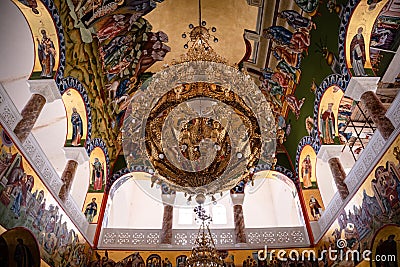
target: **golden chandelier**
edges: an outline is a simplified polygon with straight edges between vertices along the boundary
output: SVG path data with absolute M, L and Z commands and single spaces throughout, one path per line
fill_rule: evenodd
M 210 231 L 209 226 L 211 221 L 211 217 L 205 214 L 205 210 L 200 206 L 195 208 L 195 212 L 201 222 L 200 228 L 190 255 L 186 261 L 186 267 L 222 267 L 224 263 L 217 251 L 215 247 L 215 244 Z
M 227 64 L 226 60 L 215 52 L 209 43 L 219 41 L 212 33 L 216 32 L 216 27 L 206 28 L 206 22 L 201 20 L 201 7 L 199 2 L 199 26 L 189 25 L 191 32 L 182 34 L 183 38 L 190 38 L 184 46 L 188 51 L 169 66 L 153 75 L 146 88 L 141 88 L 134 96 L 125 116 L 122 138 L 125 158 L 129 168 L 139 165 L 143 165 L 150 169 L 152 184 L 164 185 L 176 192 L 184 192 L 189 203 L 194 198 L 198 204 L 203 204 L 207 200 L 215 201 L 215 194 L 221 194 L 233 188 L 238 182 L 251 180 L 258 162 L 272 165 L 274 159 L 276 143 L 276 135 L 275 120 L 269 104 L 250 76 Z

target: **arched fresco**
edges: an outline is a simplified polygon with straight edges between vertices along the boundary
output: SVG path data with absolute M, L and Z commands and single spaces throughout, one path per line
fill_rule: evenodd
M 299 159 L 298 171 L 301 184 L 302 192 L 304 200 L 307 206 L 307 213 L 310 220 L 318 220 L 322 215 L 324 208 L 324 203 L 323 203 L 318 185 L 315 168 L 316 162 L 316 153 L 311 145 L 306 145 L 302 148 Z
M 46 7 L 41 1 L 19 1 L 15 0 L 14 2 L 25 16 L 30 26 L 35 46 L 35 56 L 34 67 L 30 79 L 38 79 L 42 78 L 49 79 L 54 78 L 59 66 L 60 49 L 58 35 L 53 20 Z
M 87 119 L 87 112 L 85 104 L 81 95 L 77 90 L 73 88 L 69 88 L 63 93 L 62 97 L 64 105 L 66 110 L 68 126 L 65 146 L 72 146 L 76 147 L 83 146 L 84 148 L 87 138 L 88 134 Z
M 0 235 L 0 243 L 2 244 L 2 248 L 0 253 L 9 252 L 5 259 L 5 257 L 1 257 L 0 266 L 24 266 L 37 267 L 41 266 L 41 263 L 39 247 L 37 241 L 32 233 L 27 229 L 23 227 L 17 227 L 9 230 L 5 232 Z
M 358 4 L 355 10 L 354 10 L 348 26 L 346 36 L 346 56 L 347 66 L 353 76 L 374 76 L 371 63 L 370 56 L 371 33 L 376 19 L 382 9 L 389 0 L 378 1 L 372 9 L 371 6 L 367 0 L 361 0 Z
M 323 144 L 333 144 L 338 141 L 338 115 L 339 105 L 344 93 L 337 85 L 333 85 L 326 89 L 319 103 L 318 122 L 319 135 L 321 140 Z
M 84 203 L 83 208 L 83 212 L 86 218 L 89 223 L 97 223 L 98 217 L 99 217 L 104 195 L 104 193 L 108 178 L 108 164 L 107 151 L 104 151 L 104 144 L 98 142 L 99 146 L 95 145 L 90 147 L 90 169 L 89 186 Z

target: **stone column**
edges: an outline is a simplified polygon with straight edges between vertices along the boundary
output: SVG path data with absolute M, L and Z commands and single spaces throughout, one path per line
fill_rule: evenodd
M 333 177 L 339 193 L 342 199 L 346 199 L 349 194 L 349 191 L 344 181 L 346 177 L 346 174 L 343 168 L 339 158 L 335 157 L 333 157 L 328 160 L 328 163 L 332 172 Z
M 170 205 L 164 205 L 164 210 L 162 228 L 161 237 L 161 244 L 171 244 L 172 242 L 172 234 L 173 214 L 173 207 Z
M 375 93 L 377 89 L 377 84 L 379 81 L 380 77 L 352 77 L 345 92 L 345 96 L 347 96 L 357 101 L 361 101 L 366 108 L 368 113 L 384 139 L 387 140 L 394 130 L 394 127 L 392 123 L 386 116 L 386 109 L 378 98 Z
M 64 170 L 61 177 L 63 184 L 60 190 L 59 195 L 60 199 L 64 202 L 66 201 L 70 192 L 71 186 L 74 179 L 78 164 L 78 162 L 74 160 L 68 160 L 68 161 Z
M 345 182 L 346 174 L 339 158 L 342 152 L 343 146 L 339 145 L 323 145 L 320 149 L 317 157 L 328 163 L 332 173 L 333 178 L 339 193 L 342 199 L 346 199 L 349 194 L 349 190 Z
M 33 94 L 32 96 L 21 112 L 22 120 L 15 126 L 14 132 L 22 144 L 24 142 L 30 133 L 46 102 L 46 99 L 42 96 L 38 94 Z
M 365 106 L 372 120 L 377 127 L 383 138 L 387 140 L 395 129 L 391 121 L 385 115 L 387 110 L 382 103 L 378 98 L 374 92 L 368 91 L 361 95 L 361 100 Z
M 57 99 L 61 99 L 61 96 L 54 80 L 50 79 L 48 80 L 29 80 L 28 83 L 30 87 L 30 91 L 34 94 L 32 96 L 21 112 L 22 120 L 15 126 L 14 132 L 19 139 L 21 143 L 25 143 L 24 142 L 30 133 L 42 110 L 46 102 L 50 103 Z
M 235 230 L 235 234 L 236 244 L 245 243 L 246 243 L 245 225 L 244 220 L 243 211 L 242 207 L 244 199 L 244 193 L 236 193 L 238 194 L 231 193 L 230 195 L 233 204 L 234 216 Z
M 71 188 L 75 175 L 78 165 L 88 161 L 89 159 L 85 148 L 81 147 L 64 147 L 65 156 L 68 160 L 65 168 L 61 177 L 63 184 L 60 190 L 59 195 L 60 199 L 64 202 L 66 201 L 70 193 Z
M 173 214 L 173 205 L 175 201 L 176 194 L 174 193 L 169 193 L 167 194 L 163 193 L 162 195 L 162 199 L 164 203 L 164 210 L 162 226 L 161 237 L 160 235 L 161 244 L 170 245 L 172 244 L 172 236 Z

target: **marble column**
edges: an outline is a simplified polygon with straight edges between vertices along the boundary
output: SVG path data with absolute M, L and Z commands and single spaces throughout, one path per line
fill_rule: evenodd
M 342 199 L 346 199 L 349 194 L 349 191 L 344 181 L 346 177 L 346 174 L 343 168 L 339 158 L 335 157 L 328 159 L 328 163 L 332 172 L 333 178 L 336 185 L 339 193 Z
M 387 110 L 382 103 L 378 98 L 375 93 L 371 91 L 364 92 L 361 97 L 361 100 L 365 106 L 372 120 L 377 127 L 383 138 L 387 140 L 395 129 L 391 121 L 385 115 Z
M 68 160 L 68 161 L 61 177 L 63 184 L 60 190 L 59 195 L 60 199 L 64 202 L 66 201 L 69 195 L 72 183 L 74 179 L 76 171 L 78 166 L 78 162 L 74 160 Z
M 246 243 L 245 223 L 244 222 L 243 210 L 242 207 L 244 199 L 244 193 L 240 193 L 234 194 L 231 193 L 231 197 L 233 205 L 234 215 L 235 230 L 235 234 L 236 244 L 245 243 Z
M 323 159 L 323 162 L 327 162 L 329 166 L 335 183 L 339 193 L 342 199 L 346 199 L 349 194 L 349 190 L 345 182 L 346 174 L 344 170 L 343 166 L 340 160 L 340 157 L 342 153 L 343 146 L 339 145 L 322 145 L 316 158 Z
M 83 164 L 84 162 L 88 162 L 89 158 L 87 154 L 86 149 L 82 147 L 64 147 L 65 156 L 68 161 L 61 177 L 63 184 L 60 190 L 59 195 L 60 199 L 64 202 L 67 200 L 70 193 L 71 187 L 74 180 L 76 171 L 78 167 L 78 164 Z
M 33 94 L 21 112 L 22 120 L 15 126 L 14 132 L 22 144 L 26 140 L 39 116 L 46 102 L 45 98 L 38 94 Z
M 38 118 L 46 102 L 50 103 L 57 99 L 62 98 L 59 92 L 56 84 L 54 80 L 50 79 L 48 80 L 29 80 L 28 82 L 30 90 L 33 94 L 21 112 L 22 120 L 15 126 L 14 132 L 22 144 L 26 140 Z
M 161 242 L 159 243 L 166 245 L 171 245 L 172 243 L 172 236 L 173 214 L 173 205 L 175 201 L 176 194 L 174 193 L 163 193 L 161 197 L 164 204 L 164 211 L 163 216 L 162 229 L 160 238 Z
M 172 244 L 172 234 L 173 214 L 173 207 L 170 205 L 164 205 L 164 210 L 162 227 L 161 236 L 161 244 Z
M 357 101 L 361 101 L 367 109 L 367 112 L 378 129 L 384 139 L 387 140 L 394 130 L 394 127 L 391 121 L 386 116 L 386 109 L 375 93 L 377 89 L 377 85 L 379 81 L 380 77 L 352 77 L 349 83 L 345 92 L 345 96 L 347 96 Z

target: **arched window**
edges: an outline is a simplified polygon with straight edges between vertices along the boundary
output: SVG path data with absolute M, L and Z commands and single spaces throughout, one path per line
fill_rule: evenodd
M 212 223 L 221 225 L 222 224 L 226 224 L 227 222 L 227 216 L 226 207 L 221 204 L 218 204 L 212 207 L 212 219 L 213 219 Z

